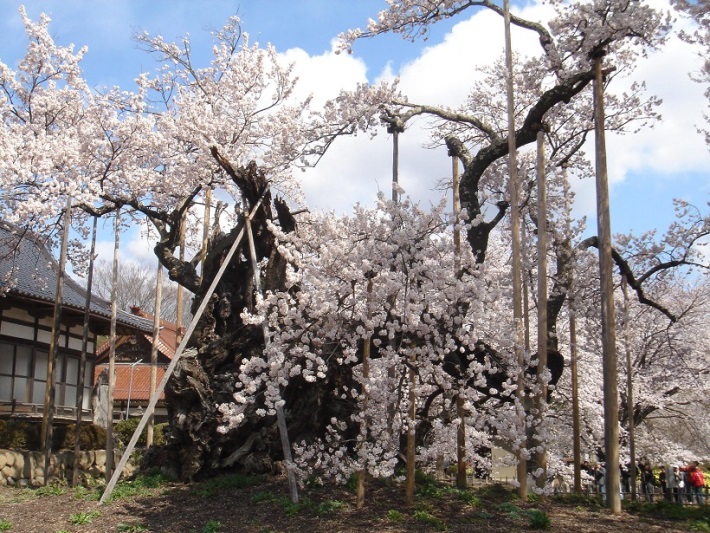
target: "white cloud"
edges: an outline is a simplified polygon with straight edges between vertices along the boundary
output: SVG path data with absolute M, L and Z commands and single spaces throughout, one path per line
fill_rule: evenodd
M 662 188 L 673 196 L 697 196 L 698 190 L 707 191 L 710 186 L 707 170 L 710 166 L 710 156 L 702 138 L 695 130 L 707 101 L 703 94 L 704 88 L 688 79 L 688 73 L 698 68 L 697 52 L 673 36 L 662 50 L 640 59 L 633 77 L 615 82 L 618 90 L 635 80 L 646 80 L 649 93 L 663 98 L 663 121 L 636 134 L 607 136 L 607 156 L 611 186 L 628 181 L 634 196 L 615 197 L 612 207 L 619 212 L 615 217 L 621 227 L 652 225 L 653 221 L 624 220 L 624 204 L 638 201 L 640 193 L 649 194 L 650 184 L 661 181 L 667 183 Z M 402 67 L 400 88 L 415 102 L 453 106 L 461 103 L 473 81 L 479 76 L 478 67 L 496 61 L 503 53 L 503 25 L 500 17 L 486 10 L 455 25 L 442 41 L 423 49 L 419 57 Z M 309 170 L 303 179 L 311 206 L 347 213 L 355 201 L 370 202 L 379 187 L 389 195 L 388 177 L 391 173 L 391 137 L 382 133 L 373 141 L 363 139 L 344 139 L 336 143 L 317 169 Z M 442 193 L 433 189 L 439 179 L 450 174 L 451 165 L 444 148 L 432 151 L 421 148 L 428 137 L 423 122 L 417 122 L 400 137 L 400 183 L 414 199 L 423 203 L 437 202 Z M 576 214 L 594 218 L 596 201 L 594 178 L 573 181 L 577 197 Z M 513 44 L 519 54 L 535 53 L 540 46 L 533 33 L 513 27 Z M 551 13 L 549 6 L 531 4 L 520 15 L 533 20 L 545 20 Z M 706 176 L 704 184 L 678 178 L 690 172 Z M 586 152 L 593 154 L 593 135 Z M 667 6 L 667 0 L 657 0 L 659 4 Z M 669 200 L 661 207 L 670 209 Z

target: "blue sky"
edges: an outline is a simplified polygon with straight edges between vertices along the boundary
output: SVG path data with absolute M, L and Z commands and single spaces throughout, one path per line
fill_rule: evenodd
M 189 32 L 199 60 L 209 61 L 210 40 L 207 30 L 221 28 L 228 17 L 237 13 L 252 41 L 270 42 L 289 59 L 295 61 L 305 90 L 324 98 L 356 82 L 400 75 L 401 86 L 414 102 L 454 105 L 463 97 L 479 66 L 502 53 L 502 21 L 489 13 L 471 13 L 470 17 L 437 24 L 426 42 L 409 43 L 396 36 L 385 36 L 357 43 L 352 56 L 334 55 L 330 45 L 339 32 L 363 25 L 387 4 L 382 0 L 216 0 L 207 2 L 150 0 L 93 0 L 3 0 L 0 6 L 0 60 L 13 68 L 23 53 L 26 40 L 17 7 L 24 3 L 31 19 L 36 20 L 41 12 L 50 14 L 52 35 L 59 44 L 87 45 L 89 50 L 83 63 L 84 75 L 92 86 L 118 85 L 130 89 L 136 74 L 155 68 L 151 58 L 138 49 L 130 36 L 142 30 L 176 41 Z M 672 197 L 682 197 L 705 209 L 710 188 L 710 154 L 694 125 L 700 123 L 704 105 L 703 88 L 688 79 L 688 73 L 699 66 L 694 50 L 674 38 L 663 52 L 639 61 L 638 77 L 647 81 L 650 91 L 664 98 L 664 122 L 639 134 L 607 138 L 613 232 L 642 231 L 667 227 L 673 218 Z M 391 140 L 383 133 L 373 143 L 361 137 L 346 140 L 325 157 L 320 167 L 302 177 L 310 207 L 345 213 L 357 201 L 371 205 L 378 190 L 389 191 L 391 164 Z M 444 151 L 424 150 L 425 132 L 414 129 L 401 136 L 400 181 L 407 193 L 422 204 L 437 203 L 441 193 L 434 190 L 436 182 L 450 173 L 450 162 Z M 594 216 L 594 182 L 592 178 L 576 183 L 578 215 Z M 151 254 L 131 236 L 121 244 L 134 256 Z M 522 14 L 534 18 L 544 16 L 545 10 L 529 1 Z M 513 32 L 514 46 L 536 46 L 528 36 Z M 659 5 L 667 0 L 648 0 Z

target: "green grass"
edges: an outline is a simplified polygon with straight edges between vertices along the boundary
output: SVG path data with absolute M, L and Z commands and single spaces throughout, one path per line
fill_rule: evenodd
M 117 526 L 118 532 L 131 533 L 136 533 L 148 531 L 147 528 L 139 524 L 134 524 L 121 523 Z
M 459 501 L 463 502 L 472 507 L 479 507 L 481 504 L 481 498 L 476 494 L 469 490 L 465 489 L 451 489 L 451 494 L 455 496 Z
M 392 509 L 387 511 L 387 518 L 390 520 L 398 522 L 403 520 L 405 516 L 404 515 L 403 513 L 398 510 Z
M 347 503 L 337 500 L 324 500 L 316 505 L 315 510 L 316 514 L 328 514 L 341 511 L 347 509 Z
M 696 522 L 691 522 L 689 529 L 692 531 L 706 532 L 710 532 L 710 525 L 708 522 L 704 521 L 694 521 Z
M 477 494 L 481 500 L 496 502 L 509 502 L 518 499 L 517 494 L 510 488 L 498 483 L 486 485 L 477 490 Z
M 503 502 L 495 507 L 501 512 L 509 516 L 514 519 L 519 519 L 523 516 L 523 512 L 515 503 L 511 502 Z
M 231 474 L 213 478 L 201 483 L 193 489 L 196 494 L 209 497 L 228 490 L 238 490 L 255 486 L 263 483 L 264 476 L 249 476 L 241 474 Z
M 5 519 L 0 519 L 0 531 L 10 531 L 12 528 L 12 523 L 9 521 Z
M 415 512 L 413 516 L 416 521 L 432 526 L 435 530 L 440 531 L 445 531 L 447 528 L 445 523 L 442 519 L 437 517 L 426 511 L 421 510 Z
M 97 511 L 92 511 L 90 512 L 80 512 L 72 514 L 69 518 L 69 522 L 74 525 L 83 525 L 93 523 L 91 522 L 101 514 Z
M 67 492 L 67 484 L 60 482 L 54 482 L 44 486 L 40 487 L 35 490 L 35 494 L 38 496 L 53 496 L 62 495 Z
M 269 502 L 274 502 L 280 499 L 277 495 L 272 492 L 266 491 L 259 491 L 251 495 L 250 500 L 252 503 Z
M 710 506 L 685 506 L 664 500 L 654 502 L 643 502 L 639 501 L 633 502 L 625 502 L 623 508 L 629 513 L 674 520 L 679 520 L 695 522 L 705 522 L 710 525 Z
M 160 474 L 147 474 L 137 476 L 134 480 L 128 481 L 122 481 L 116 484 L 110 497 L 107 501 L 119 500 L 149 494 L 150 490 L 158 488 L 169 480 Z M 103 488 L 97 488 L 97 492 L 103 493 Z
M 549 516 L 545 511 L 537 509 L 531 509 L 528 513 L 530 524 L 530 529 L 549 529 L 551 525 L 551 520 Z
M 219 521 L 215 520 L 211 520 L 207 522 L 203 528 L 203 533 L 218 533 L 222 528 L 222 523 Z

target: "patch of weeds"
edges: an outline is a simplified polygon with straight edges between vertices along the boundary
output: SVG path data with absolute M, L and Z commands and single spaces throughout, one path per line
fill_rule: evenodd
M 97 511 L 91 511 L 89 512 L 79 512 L 72 514 L 69 518 L 69 522 L 74 525 L 83 525 L 93 523 L 91 522 L 101 514 Z
M 477 511 L 470 516 L 475 519 L 488 520 L 495 518 L 495 515 L 489 512 L 485 511 Z
M 551 500 L 562 504 L 589 507 L 603 507 L 603 500 L 599 497 L 582 494 L 569 493 L 567 494 L 559 494 L 551 497 Z
M 103 486 L 91 487 L 86 487 L 82 485 L 78 485 L 73 490 L 73 494 L 75 499 L 81 499 L 89 501 L 99 501 L 103 493 L 104 488 Z
M 29 488 L 23 488 L 16 492 L 10 500 L 17 503 L 28 501 L 33 499 L 37 497 L 36 490 Z
M 515 503 L 511 502 L 505 502 L 496 506 L 499 511 L 508 515 L 514 519 L 518 519 L 522 517 L 522 511 Z
M 123 481 L 116 484 L 110 496 L 106 501 L 112 501 L 125 499 L 140 495 L 147 493 L 147 490 L 141 486 L 135 485 L 133 481 Z
M 528 493 L 527 497 L 527 501 L 530 502 L 534 503 L 539 502 L 540 498 L 538 494 L 533 492 L 532 493 Z
M 279 497 L 273 493 L 268 491 L 261 491 L 254 493 L 250 498 L 251 503 L 269 502 L 274 502 L 279 500 Z
M 8 520 L 4 519 L 0 519 L 0 531 L 8 531 L 12 529 L 12 523 Z
M 416 492 L 419 496 L 424 497 L 439 499 L 443 498 L 446 494 L 447 490 L 444 488 L 435 484 L 426 484 L 421 486 L 417 486 Z
M 299 503 L 295 503 L 289 500 L 289 501 L 284 502 L 283 506 L 285 514 L 288 516 L 294 516 L 300 512 L 303 506 Z
M 222 528 L 222 523 L 219 521 L 215 520 L 211 520 L 207 522 L 203 528 L 203 533 L 218 533 Z
M 451 489 L 451 493 L 460 501 L 465 503 L 470 506 L 477 507 L 481 505 L 481 500 L 479 496 L 468 490 L 464 489 Z
M 698 521 L 692 522 L 688 528 L 692 531 L 706 532 L 710 532 L 710 525 L 709 523 L 705 521 L 700 520 Z
M 53 482 L 45 486 L 40 487 L 35 490 L 35 494 L 40 497 L 47 496 L 56 496 L 65 494 L 67 489 L 67 484 L 60 482 Z
M 352 492 L 355 492 L 357 485 L 357 475 L 356 473 L 352 473 L 348 478 L 348 479 L 345 485 L 348 490 Z
M 209 497 L 224 491 L 233 490 L 238 490 L 254 486 L 263 483 L 264 476 L 249 476 L 241 474 L 229 474 L 210 479 L 201 483 L 193 489 L 196 494 Z
M 132 533 L 137 533 L 147 531 L 149 530 L 147 528 L 139 524 L 134 524 L 120 523 L 117 527 L 119 532 Z
M 517 496 L 513 490 L 499 483 L 492 484 L 486 485 L 478 489 L 477 493 L 482 500 L 489 500 L 495 502 L 506 502 L 516 500 Z
M 549 529 L 551 525 L 551 520 L 549 516 L 545 511 L 537 509 L 533 509 L 528 512 L 529 520 L 529 524 L 531 529 Z
M 325 500 L 317 504 L 314 511 L 318 514 L 327 514 L 336 512 L 341 511 L 347 509 L 347 503 L 337 500 Z
M 399 522 L 400 521 L 404 520 L 404 514 L 398 510 L 392 509 L 387 511 L 387 518 L 390 520 Z
M 315 475 L 308 476 L 303 482 L 305 488 L 318 488 L 323 486 L 323 482 L 320 477 Z
M 415 520 L 433 527 L 436 531 L 445 531 L 447 528 L 445 523 L 442 519 L 437 517 L 426 511 L 415 511 L 414 516 L 413 514 Z
M 710 507 L 706 506 L 685 506 L 672 502 L 662 500 L 657 502 L 629 502 L 624 504 L 624 509 L 630 513 L 652 517 L 691 522 L 704 522 L 710 526 Z
M 166 483 L 170 481 L 170 479 L 161 473 L 156 472 L 154 473 L 140 475 L 134 480 L 134 484 L 139 487 L 150 489 L 157 488 Z

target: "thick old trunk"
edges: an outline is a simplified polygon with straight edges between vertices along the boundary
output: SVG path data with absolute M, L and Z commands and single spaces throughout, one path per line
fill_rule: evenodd
M 242 241 L 215 289 L 188 343 L 197 353 L 181 359 L 165 390 L 169 416 L 168 443 L 166 453 L 150 458 L 184 481 L 205 475 L 215 470 L 229 467 L 254 472 L 271 471 L 283 457 L 275 416 L 259 416 L 256 411 L 264 405 L 253 404 L 246 410 L 244 420 L 238 428 L 224 433 L 218 430 L 225 422 L 216 406 L 232 401 L 242 362 L 252 357 L 261 357 L 264 349 L 264 333 L 259 325 L 245 324 L 241 317 L 243 311 L 253 311 L 256 297 L 254 275 L 248 242 Z M 268 223 L 278 223 L 284 232 L 296 230 L 295 221 L 286 204 L 278 199 L 274 200 L 274 210 L 265 175 L 254 164 L 235 170 L 214 150 L 214 157 L 242 191 L 245 212 L 259 205 L 251 221 L 256 257 L 263 265 L 260 270 L 261 285 L 265 291 L 286 290 L 286 262 L 277 249 L 275 238 L 268 228 Z M 334 397 L 339 385 L 353 385 L 350 367 L 334 365 L 328 371 L 326 379 L 316 383 L 307 383 L 301 378 L 293 378 L 282 392 L 290 442 L 311 441 L 322 436 L 331 418 L 345 419 L 352 406 L 344 405 L 342 399 Z M 172 224 L 158 225 L 162 238 L 156 247 L 156 253 L 168 270 L 171 278 L 194 291 L 193 313 L 197 309 L 244 224 L 244 219 L 227 235 L 214 230 L 202 268 L 203 274 L 199 279 L 195 264 L 177 259 L 174 254 L 178 239 L 182 217 L 176 213 Z

